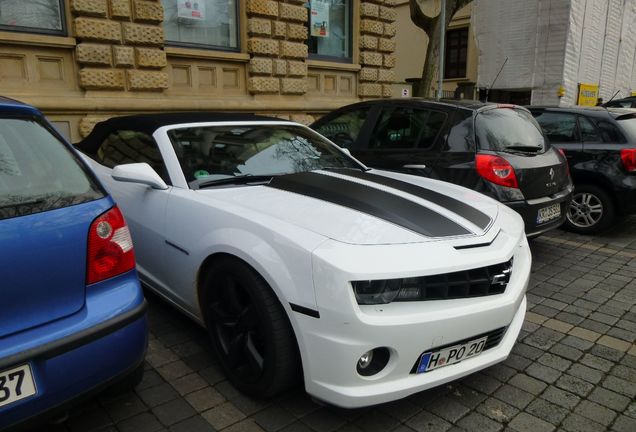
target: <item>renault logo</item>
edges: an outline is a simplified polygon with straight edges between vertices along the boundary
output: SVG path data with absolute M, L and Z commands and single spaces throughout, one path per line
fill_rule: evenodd
M 549 173 L 550 180 L 553 180 L 554 178 L 555 173 L 553 168 L 550 168 Z

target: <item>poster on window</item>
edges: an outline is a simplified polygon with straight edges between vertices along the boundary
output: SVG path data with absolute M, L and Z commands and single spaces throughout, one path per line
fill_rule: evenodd
M 311 27 L 310 35 L 314 37 L 329 37 L 329 0 L 312 0 L 310 12 L 311 17 L 310 22 L 310 29 Z
M 178 18 L 193 20 L 205 20 L 205 7 L 204 0 L 177 0 L 177 14 Z

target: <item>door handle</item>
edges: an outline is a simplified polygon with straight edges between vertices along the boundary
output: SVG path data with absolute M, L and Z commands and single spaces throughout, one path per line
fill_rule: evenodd
M 412 169 L 425 169 L 427 165 L 423 164 L 407 164 L 402 166 L 403 168 Z

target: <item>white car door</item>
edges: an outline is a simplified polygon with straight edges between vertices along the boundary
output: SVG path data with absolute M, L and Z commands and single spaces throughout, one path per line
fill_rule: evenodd
M 165 238 L 164 234 L 166 206 L 172 189 L 161 153 L 154 139 L 145 133 L 126 130 L 112 132 L 103 142 L 95 155 L 90 155 L 95 161 L 93 168 L 104 185 L 109 191 L 122 211 L 130 229 L 134 244 L 138 272 L 141 280 L 156 289 L 166 291 Z M 112 169 L 118 164 L 146 162 L 164 179 L 169 186 L 167 190 L 158 190 L 142 184 L 117 181 L 112 178 Z

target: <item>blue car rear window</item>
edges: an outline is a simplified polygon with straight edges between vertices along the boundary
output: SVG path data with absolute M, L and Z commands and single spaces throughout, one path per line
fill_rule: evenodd
M 54 135 L 34 118 L 12 118 L 0 118 L 0 220 L 37 213 L 78 204 L 102 198 L 104 194 L 99 186 L 84 170 L 70 150 Z

